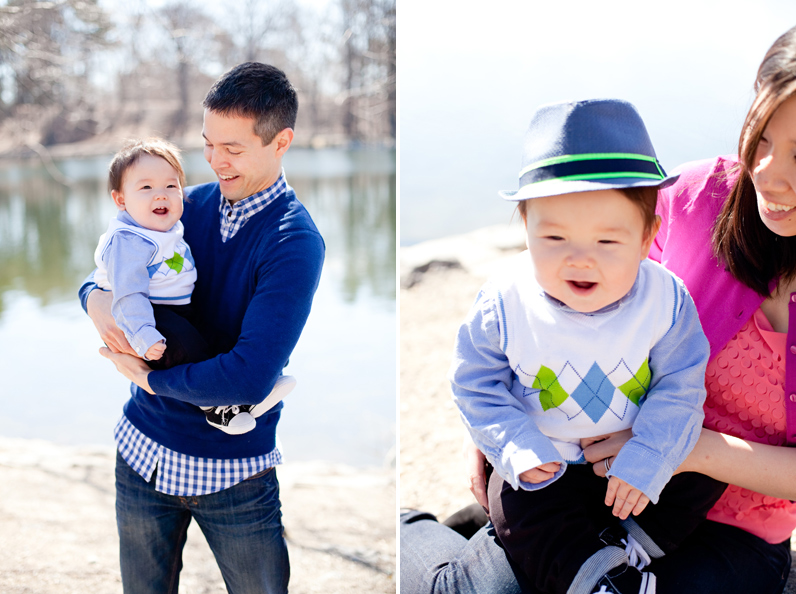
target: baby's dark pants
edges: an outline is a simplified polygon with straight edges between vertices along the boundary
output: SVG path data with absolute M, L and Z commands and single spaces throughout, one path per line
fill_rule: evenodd
M 518 564 L 539 591 L 547 593 L 566 593 L 576 575 L 586 560 L 607 545 L 598 537 L 605 528 L 618 528 L 620 522 L 604 502 L 608 481 L 594 474 L 591 465 L 569 465 L 560 478 L 544 488 L 535 491 L 515 490 L 494 472 L 490 476 L 488 489 L 490 516 L 500 541 L 514 562 Z M 697 473 L 680 473 L 671 479 L 661 494 L 658 504 L 649 504 L 639 516 L 631 516 L 634 520 L 665 554 L 673 551 L 702 522 L 727 485 Z
M 159 359 L 154 361 L 146 361 L 150 368 L 154 370 L 167 369 L 181 364 L 198 362 L 210 358 L 210 351 L 207 343 L 192 322 L 192 309 L 190 305 L 178 305 L 152 304 L 157 329 L 166 339 L 166 349 L 163 356 Z

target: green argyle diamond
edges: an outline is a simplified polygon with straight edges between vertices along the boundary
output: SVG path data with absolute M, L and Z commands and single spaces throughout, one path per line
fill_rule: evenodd
M 540 403 L 544 411 L 560 406 L 570 395 L 563 389 L 559 383 L 555 373 L 549 367 L 541 366 L 533 382 L 532 387 L 540 390 L 539 395 Z
M 169 259 L 164 262 L 168 267 L 174 270 L 179 273 L 183 270 L 185 259 L 179 253 L 175 252 L 173 256 Z
M 649 388 L 651 379 L 651 372 L 648 364 L 648 360 L 645 360 L 639 369 L 630 380 L 617 388 L 632 402 L 638 406 L 641 398 L 646 394 Z

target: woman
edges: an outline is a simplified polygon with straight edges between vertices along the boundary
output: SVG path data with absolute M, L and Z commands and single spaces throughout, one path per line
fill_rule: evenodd
M 796 26 L 776 40 L 761 64 L 755 85 L 757 95 L 744 124 L 739 144 L 739 158 L 721 158 L 685 165 L 676 184 L 660 192 L 658 211 L 664 222 L 650 254 L 682 278 L 694 298 L 712 352 L 706 378 L 705 425 L 697 445 L 679 471 L 695 471 L 731 484 L 707 519 L 677 552 L 653 561 L 649 568 L 657 577 L 659 594 L 695 592 L 776 594 L 783 590 L 790 570 L 789 538 L 796 522 L 796 450 L 784 447 L 796 443 L 796 323 L 788 325 L 789 310 L 796 312 Z M 534 592 L 512 568 L 487 526 L 468 541 L 424 515 L 414 512 L 401 516 L 401 575 L 403 592 Z M 614 434 L 586 448 L 586 456 L 600 476 L 629 435 Z M 485 506 L 483 457 L 470 449 L 469 457 L 474 495 Z

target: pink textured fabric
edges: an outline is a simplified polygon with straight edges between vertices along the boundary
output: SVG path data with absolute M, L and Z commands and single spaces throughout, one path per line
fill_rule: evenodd
M 786 444 L 786 420 L 784 387 L 786 334 L 773 331 L 765 315 L 758 309 L 754 315 L 708 364 L 706 375 L 707 400 L 705 406 L 705 427 L 716 431 L 752 441 L 780 446 Z M 735 526 L 758 536 L 771 543 L 779 543 L 789 538 L 796 526 L 796 504 L 731 485 L 708 514 L 708 519 Z

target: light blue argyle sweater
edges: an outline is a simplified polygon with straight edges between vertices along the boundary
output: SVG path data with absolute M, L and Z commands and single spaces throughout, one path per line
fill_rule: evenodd
M 633 427 L 634 434 L 615 461 L 610 472 L 644 492 L 654 502 L 672 474 L 696 443 L 703 419 L 704 375 L 709 346 L 702 332 L 693 302 L 680 280 L 650 259 L 642 262 L 634 286 L 626 296 L 598 312 L 583 314 L 546 295 L 536 282 L 528 251 L 515 257 L 508 270 L 485 285 L 459 333 L 451 375 L 454 398 L 477 446 L 485 453 L 497 472 L 514 486 L 531 490 L 544 487 L 548 482 L 535 485 L 519 482 L 520 472 L 553 461 L 563 463 L 554 480 L 564 472 L 567 463 L 583 462 L 579 440 Z

